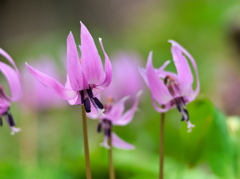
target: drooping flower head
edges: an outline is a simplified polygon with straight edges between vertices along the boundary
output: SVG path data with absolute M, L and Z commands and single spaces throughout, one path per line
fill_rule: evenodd
M 59 96 L 66 100 L 68 100 L 71 105 L 76 105 L 80 104 L 85 106 L 86 113 L 91 111 L 91 104 L 97 109 L 98 113 L 102 113 L 104 111 L 102 103 L 99 100 L 95 95 L 105 88 L 110 84 L 112 76 L 112 70 L 111 63 L 104 49 L 101 38 L 99 41 L 102 48 L 105 58 L 105 70 L 104 72 L 101 59 L 99 55 L 93 39 L 89 32 L 83 23 L 81 23 L 81 44 L 80 48 L 81 52 L 81 56 L 79 59 L 79 56 L 75 41 L 72 33 L 70 32 L 67 39 L 67 81 L 65 87 L 53 78 L 35 69 L 26 63 L 26 65 L 30 73 L 39 81 L 44 85 L 50 88 L 56 92 Z
M 180 45 L 176 42 L 172 40 L 168 41 L 172 44 L 171 50 L 175 67 L 176 65 L 177 74 L 164 70 L 167 65 L 168 65 L 170 61 L 165 62 L 159 69 L 155 69 L 152 64 L 152 52 L 150 52 L 146 66 L 146 70 L 139 68 L 140 72 L 143 78 L 150 90 L 152 95 L 152 103 L 156 111 L 161 112 L 165 112 L 171 109 L 177 107 L 178 111 L 182 113 L 182 121 L 186 121 L 188 126 L 189 133 L 194 125 L 190 121 L 188 112 L 186 108 L 186 104 L 194 100 L 198 94 L 200 89 L 200 85 L 199 81 L 197 65 L 193 57 Z M 193 80 L 194 78 L 187 60 L 188 57 L 193 67 L 195 73 L 196 79 L 196 87 L 197 88 L 193 89 Z
M 2 55 L 12 66 L 0 61 L 0 71 L 5 77 L 6 78 L 10 88 L 11 95 L 7 95 L 5 92 L 3 87 L 1 83 L 0 86 L 0 126 L 4 125 L 3 124 L 3 118 L 6 120 L 11 129 L 11 133 L 12 135 L 15 133 L 20 131 L 20 129 L 15 127 L 15 122 L 12 115 L 10 111 L 10 103 L 19 100 L 22 95 L 22 88 L 20 79 L 20 75 L 18 70 L 13 60 L 4 50 L 0 48 L 0 55 Z
M 112 133 L 112 128 L 114 125 L 119 126 L 123 126 L 129 124 L 132 120 L 137 109 L 139 102 L 139 98 L 142 92 L 138 92 L 136 96 L 133 104 L 131 108 L 124 112 L 125 108 L 125 103 L 129 98 L 129 96 L 123 98 L 116 102 L 111 97 L 106 101 L 105 106 L 104 116 L 98 116 L 97 111 L 92 109 L 92 113 L 88 113 L 88 117 L 92 118 L 93 119 L 99 119 L 99 123 L 97 129 L 98 132 L 103 132 L 104 136 L 104 140 L 102 144 L 100 144 L 109 149 L 108 140 L 111 136 L 112 141 L 112 145 L 117 148 L 124 149 L 134 149 L 134 146 L 126 142 L 120 138 L 113 132 Z
M 60 99 L 58 95 L 44 86 L 36 80 L 32 78 L 25 66 L 24 67 L 21 72 L 22 76 L 22 80 L 25 85 L 23 88 L 25 94 L 26 94 L 19 102 L 22 108 L 29 111 L 29 109 L 41 111 L 42 110 L 46 110 L 52 108 L 59 108 L 64 106 L 65 104 L 63 100 Z M 34 66 L 35 66 L 40 70 L 41 70 L 45 73 L 54 77 L 61 79 L 60 71 L 57 65 L 51 57 L 47 56 L 43 56 L 38 59 L 39 61 L 34 62 Z

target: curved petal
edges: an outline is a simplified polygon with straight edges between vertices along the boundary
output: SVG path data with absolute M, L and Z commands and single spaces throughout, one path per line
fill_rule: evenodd
M 77 91 L 89 88 L 88 83 L 85 76 L 83 72 L 82 66 L 81 66 L 80 62 L 76 45 L 73 34 L 72 35 L 71 31 L 67 38 L 67 71 L 69 78 L 70 83 L 73 90 L 76 91 Z
M 199 80 L 198 71 L 196 63 L 194 59 L 187 50 L 182 47 L 181 45 L 176 42 L 172 40 L 169 40 L 169 41 L 172 45 L 172 49 L 171 49 L 174 60 L 174 62 L 178 72 L 179 80 L 181 87 L 181 88 L 183 95 L 188 96 L 192 96 L 190 97 L 195 98 L 198 94 L 200 89 L 200 85 Z M 194 69 L 197 81 L 196 88 L 194 91 L 190 90 L 193 88 L 191 86 L 193 82 L 193 76 L 190 68 L 186 58 L 185 59 L 185 55 L 190 60 Z
M 98 88 L 104 89 L 109 86 L 112 80 L 112 66 L 108 56 L 105 51 L 104 48 L 103 43 L 102 45 L 102 40 L 103 39 L 99 38 L 99 41 L 103 52 L 105 57 L 105 77 L 103 81 L 99 86 L 98 84 Z
M 159 79 L 158 75 L 152 65 L 152 52 L 150 52 L 148 59 L 147 65 L 146 67 L 147 81 L 148 79 L 149 88 L 152 94 L 152 95 L 157 102 L 161 105 L 165 104 L 171 100 L 172 99 L 172 95 L 169 92 L 167 88 L 161 79 Z
M 130 109 L 123 114 L 121 118 L 118 118 L 118 120 L 114 121 L 113 122 L 114 125 L 126 125 L 131 122 L 137 109 L 139 102 L 139 98 L 142 93 L 142 91 L 139 91 L 135 98 L 135 100 L 133 106 L 130 108 L 132 109 Z
M 6 78 L 9 84 L 11 92 L 11 96 L 9 97 L 11 101 L 17 101 L 22 95 L 22 88 L 21 83 L 20 81 L 18 72 L 16 72 L 13 68 L 6 64 L 2 62 L 0 62 L 0 70 Z
M 121 116 L 123 112 L 125 107 L 124 105 L 125 101 L 130 97 L 126 96 L 128 97 L 125 97 L 118 101 L 117 103 L 113 104 L 111 110 L 105 114 L 104 118 L 105 118 L 112 121 L 113 125 L 115 120 L 116 122 Z
M 81 99 L 79 98 L 81 98 L 79 94 L 80 93 L 78 93 L 75 98 L 68 100 L 68 103 L 71 105 L 76 105 L 81 104 Z M 72 89 L 71 86 L 68 74 L 67 77 L 67 79 L 65 85 L 66 88 L 68 89 Z
M 120 138 L 113 132 L 112 132 L 111 136 L 112 134 L 112 145 L 117 148 L 122 149 L 130 150 L 135 148 L 133 145 L 126 142 Z
M 155 100 L 152 95 L 151 98 L 152 104 L 154 108 L 157 112 L 163 113 L 168 111 L 174 107 L 169 107 L 171 106 L 167 104 L 166 106 L 165 104 L 165 108 L 161 107 L 159 107 L 158 103 L 157 105 Z
M 19 76 L 20 77 L 18 70 L 13 60 L 9 54 L 4 51 L 4 50 L 0 48 L 0 54 L 6 58 L 15 69 L 17 72 L 17 73 Z
M 165 62 L 164 63 L 160 68 L 156 70 L 156 72 L 158 75 L 161 74 L 170 63 L 170 60 L 168 60 Z
M 83 70 L 89 84 L 98 84 L 103 81 L 104 75 L 101 58 L 100 57 L 99 55 L 93 39 L 91 35 L 85 25 L 81 22 L 80 21 L 81 25 L 81 55 Z
M 69 100 L 75 98 L 77 95 L 78 94 L 74 91 L 70 89 L 65 88 L 64 86 L 57 81 L 51 77 L 35 69 L 26 63 L 25 63 L 27 68 L 29 71 L 33 76 L 35 78 L 44 85 L 55 91 L 59 96 L 66 100 Z

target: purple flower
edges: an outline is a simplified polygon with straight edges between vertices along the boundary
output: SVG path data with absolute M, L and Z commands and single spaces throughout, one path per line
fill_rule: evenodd
M 141 59 L 137 54 L 133 53 L 125 53 L 121 52 L 114 55 L 111 59 L 112 59 L 113 73 L 113 79 L 111 83 L 101 94 L 102 99 L 106 99 L 110 97 L 111 97 L 116 101 L 120 100 L 121 99 L 126 96 L 130 96 L 130 99 L 126 101 L 127 103 L 128 104 L 134 101 L 135 97 L 138 92 L 139 91 L 145 87 L 144 83 L 142 80 L 141 76 L 138 72 L 138 66 L 141 66 Z
M 104 136 L 104 140 L 102 144 L 101 145 L 109 149 L 108 140 L 111 135 L 112 141 L 112 145 L 117 148 L 126 149 L 134 149 L 134 146 L 124 141 L 120 138 L 113 132 L 112 131 L 112 127 L 113 125 L 122 126 L 129 124 L 132 120 L 137 109 L 139 102 L 139 98 L 142 92 L 140 90 L 136 96 L 133 104 L 131 108 L 128 110 L 124 112 L 125 108 L 125 103 L 129 98 L 129 96 L 123 98 L 116 102 L 114 102 L 113 98 L 108 98 L 107 103 L 106 101 L 104 115 L 99 117 L 96 110 L 92 110 L 92 112 L 87 114 L 89 118 L 95 119 L 99 118 L 99 123 L 97 129 L 98 132 L 103 132 Z
M 0 53 L 12 66 L 12 67 L 5 63 L 1 62 L 0 63 L 0 70 L 7 80 L 8 83 L 10 88 L 11 94 L 10 96 L 7 95 L 4 90 L 2 84 L 0 84 L 0 126 L 4 125 L 3 124 L 3 122 L 2 118 L 5 118 L 11 129 L 11 133 L 12 135 L 15 133 L 20 131 L 21 129 L 15 127 L 15 122 L 12 115 L 10 111 L 10 102 L 14 102 L 18 100 L 22 95 L 22 88 L 20 79 L 20 75 L 18 70 L 13 60 L 4 50 L 0 48 Z
M 66 100 L 68 100 L 71 105 L 76 105 L 80 104 L 85 106 L 86 113 L 91 111 L 91 103 L 97 110 L 100 115 L 104 111 L 102 103 L 99 100 L 95 95 L 105 88 L 110 84 L 112 76 L 112 70 L 111 63 L 104 49 L 101 38 L 99 41 L 102 48 L 105 58 L 105 71 L 104 73 L 102 62 L 92 37 L 87 29 L 83 23 L 81 23 L 81 44 L 80 48 L 81 52 L 81 57 L 80 59 L 73 35 L 71 31 L 67 39 L 67 81 L 65 87 L 53 78 L 35 69 L 26 63 L 26 65 L 30 73 L 39 81 L 44 85 L 50 88 L 56 92 L 59 96 Z
M 177 74 L 170 72 L 164 70 L 167 65 L 168 65 L 170 61 L 165 62 L 159 69 L 155 69 L 152 64 L 152 52 L 150 52 L 146 66 L 146 70 L 139 68 L 140 72 L 144 80 L 148 86 L 151 92 L 152 96 L 152 103 L 156 111 L 161 112 L 165 112 L 171 109 L 177 107 L 178 111 L 182 113 L 182 121 L 186 121 L 188 126 L 188 133 L 194 125 L 189 121 L 189 116 L 188 112 L 186 108 L 186 104 L 194 100 L 198 94 L 200 89 L 200 85 L 199 80 L 197 66 L 195 61 L 191 55 L 180 45 L 176 42 L 172 40 L 168 41 L 172 44 L 171 50 L 173 58 L 173 60 L 177 70 Z M 193 82 L 193 76 L 189 65 L 187 61 L 186 57 L 189 59 L 194 69 L 195 74 L 196 78 L 196 88 L 194 91 L 192 86 Z

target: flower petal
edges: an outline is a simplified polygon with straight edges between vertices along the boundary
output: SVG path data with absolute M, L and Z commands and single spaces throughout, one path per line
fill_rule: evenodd
M 139 91 L 136 96 L 135 99 L 133 106 L 130 108 L 132 109 L 130 109 L 123 114 L 121 118 L 118 118 L 118 120 L 114 121 L 113 122 L 114 125 L 126 125 L 131 122 L 136 111 L 139 103 L 139 98 L 142 93 L 142 91 Z
M 18 71 L 15 71 L 13 68 L 6 64 L 2 62 L 0 62 L 0 70 L 6 78 L 9 84 L 11 92 L 11 96 L 9 97 L 11 101 L 17 101 L 22 95 L 22 89 L 21 80 L 20 82 Z
M 35 69 L 26 63 L 25 64 L 26 66 L 29 71 L 34 77 L 35 78 L 44 85 L 55 91 L 59 96 L 66 100 L 69 100 L 75 98 L 77 95 L 78 94 L 74 91 L 70 89 L 66 88 L 61 84 L 53 78 Z
M 72 88 L 74 91 L 78 91 L 89 88 L 88 83 L 85 76 L 83 72 L 82 66 L 81 66 L 76 45 L 73 34 L 72 35 L 71 31 L 67 38 L 67 71 L 69 78 L 70 83 Z
M 176 66 L 179 78 L 179 81 L 183 97 L 184 96 L 190 96 L 194 99 L 197 95 L 199 93 L 200 87 L 199 79 L 198 75 L 198 71 L 196 63 L 194 59 L 189 53 L 186 49 L 184 49 L 181 45 L 176 42 L 172 40 L 169 40 L 169 41 L 172 45 L 171 51 L 172 51 L 173 58 L 175 65 Z M 186 57 L 188 57 L 188 58 L 191 62 L 195 72 L 197 83 L 196 88 L 192 94 L 192 90 L 193 76 L 190 67 L 187 61 Z
M 103 81 L 99 86 L 98 84 L 98 88 L 104 89 L 109 86 L 112 80 L 112 66 L 108 56 L 105 51 L 104 48 L 103 43 L 102 45 L 102 40 L 103 39 L 99 38 L 99 41 L 103 52 L 105 57 L 105 77 Z
M 4 51 L 4 50 L 0 48 L 0 54 L 6 58 L 15 69 L 19 76 L 20 77 L 18 70 L 13 60 L 9 54 Z
M 149 86 L 149 88 L 151 92 L 153 97 L 160 105 L 165 104 L 171 100 L 172 99 L 172 95 L 169 92 L 167 88 L 163 82 L 158 76 L 158 75 L 152 65 L 152 52 L 150 52 L 148 59 L 148 60 L 146 68 L 146 73 Z
M 91 35 L 85 25 L 81 22 L 81 55 L 83 70 L 89 84 L 98 84 L 103 81 L 104 75 L 101 58 L 100 57 L 99 55 L 93 39 Z
M 125 97 L 118 101 L 117 103 L 113 104 L 111 110 L 105 114 L 104 118 L 111 120 L 114 125 L 114 121 L 117 121 L 121 116 L 123 112 L 125 107 L 124 105 L 125 101 L 130 97 L 126 96 L 128 97 Z
M 146 74 L 146 69 L 139 67 L 138 68 L 139 72 L 147 86 L 149 87 L 148 80 Z
M 112 132 L 111 136 L 112 134 L 112 145 L 117 148 L 122 149 L 130 150 L 135 148 L 133 145 L 126 142 L 120 138 L 113 132 Z
M 154 96 L 151 96 L 152 104 L 154 108 L 157 112 L 163 113 L 166 112 L 174 107 L 174 106 L 169 105 L 169 103 L 165 104 L 164 106 L 165 106 L 163 109 L 162 105 L 160 108 L 158 104 L 156 104 L 156 102 L 154 98 L 152 97 Z

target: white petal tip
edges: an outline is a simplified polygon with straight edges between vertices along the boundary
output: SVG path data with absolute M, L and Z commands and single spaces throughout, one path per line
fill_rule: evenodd
M 193 127 L 195 127 L 195 125 L 194 125 L 189 121 L 187 121 L 187 125 L 188 131 L 186 132 L 191 132 Z
M 102 41 L 102 38 L 99 38 L 99 41 Z
M 100 116 L 104 117 L 105 115 L 103 112 L 106 110 L 104 109 L 99 109 L 98 107 L 97 112 L 98 110 L 98 116 Z
M 100 142 L 100 146 L 101 146 L 109 150 L 110 148 L 110 147 L 106 142 L 102 142 L 101 144 Z
M 11 128 L 11 135 L 15 135 L 13 134 L 20 132 L 22 130 L 20 128 L 12 127 Z

